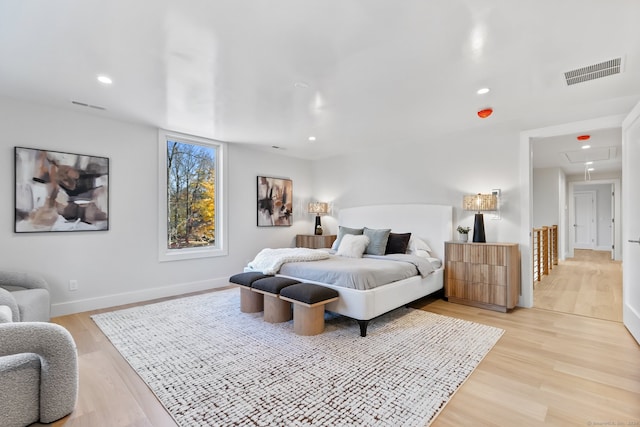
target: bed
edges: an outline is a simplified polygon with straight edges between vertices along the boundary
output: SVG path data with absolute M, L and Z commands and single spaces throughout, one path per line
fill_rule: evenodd
M 376 205 L 341 209 L 339 215 L 339 226 L 352 228 L 389 229 L 394 233 L 411 233 L 428 244 L 432 256 L 444 261 L 444 242 L 452 238 L 452 206 L 417 204 L 399 204 L 397 205 Z M 371 319 L 442 289 L 444 281 L 444 271 L 443 264 L 425 277 L 417 275 L 367 290 L 349 288 L 288 274 L 285 263 L 277 275 L 311 283 L 319 284 L 337 290 L 340 299 L 327 305 L 325 309 L 357 320 L 360 326 L 361 336 L 366 336 L 367 325 Z M 317 261 L 318 265 L 323 261 Z

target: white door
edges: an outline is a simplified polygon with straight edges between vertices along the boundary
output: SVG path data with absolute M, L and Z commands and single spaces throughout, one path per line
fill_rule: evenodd
M 624 121 L 622 127 L 622 157 L 623 161 L 622 180 L 623 184 L 622 189 L 623 211 L 622 219 L 623 229 L 623 322 L 636 340 L 640 343 L 640 167 L 637 167 L 640 163 L 640 102 Z
M 593 229 L 595 201 L 595 192 L 590 191 L 588 192 L 574 192 L 574 248 L 581 249 L 593 249 L 595 244 L 593 236 Z

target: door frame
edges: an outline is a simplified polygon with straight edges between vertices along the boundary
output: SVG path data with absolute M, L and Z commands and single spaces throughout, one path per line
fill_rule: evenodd
M 637 280 L 638 274 L 638 259 L 631 259 L 627 262 L 623 262 L 623 322 L 625 326 L 637 342 L 640 343 L 640 302 L 638 297 L 639 291 L 637 282 L 632 283 L 632 280 Z M 624 119 L 622 126 L 622 141 L 623 163 L 622 167 L 623 179 L 632 180 L 629 175 L 631 168 L 638 168 L 635 163 L 639 160 L 631 157 L 627 154 L 629 150 L 628 129 L 635 125 L 640 126 L 640 101 Z M 637 248 L 629 246 L 638 244 L 630 242 L 630 240 L 638 239 L 638 236 L 631 236 L 630 226 L 623 231 L 625 235 L 620 243 L 624 246 L 627 253 L 637 253 Z M 633 185 L 625 185 L 623 192 L 626 199 L 630 199 L 637 196 L 638 186 L 637 182 L 633 182 Z M 623 207 L 623 218 L 628 218 L 635 221 L 637 218 L 632 217 L 632 203 L 625 203 Z M 640 140 L 634 143 L 640 144 Z
M 612 195 L 611 213 L 613 221 L 611 231 L 611 240 L 613 248 L 610 249 L 611 253 L 611 260 L 622 261 L 622 237 L 621 228 L 622 218 L 621 200 L 622 196 L 621 187 L 621 179 L 615 178 L 613 179 L 603 179 L 587 181 L 569 181 L 568 185 L 567 204 L 568 208 L 567 213 L 567 221 L 571 218 L 573 207 L 573 194 L 575 185 L 596 185 L 607 184 L 611 185 Z M 566 257 L 574 257 L 573 246 L 567 245 L 567 252 Z M 571 234 L 572 227 L 569 227 L 568 237 L 568 241 L 572 241 Z
M 620 128 L 626 115 L 615 115 L 543 128 L 533 129 L 520 132 L 520 156 L 519 160 L 520 172 L 520 197 L 521 227 L 519 240 L 521 252 L 521 294 L 517 305 L 529 308 L 533 307 L 533 261 L 532 222 L 533 214 L 532 210 L 533 180 L 532 158 L 533 154 L 532 146 L 534 139 L 578 133 L 590 132 L 601 129 Z M 618 223 L 616 229 L 620 228 L 622 224 Z
M 611 220 L 611 240 L 612 244 L 611 251 L 611 259 L 614 260 L 616 259 L 616 247 L 622 247 L 621 240 L 616 240 L 616 233 L 620 231 L 620 227 L 617 227 L 616 220 L 616 216 L 620 210 L 616 204 L 621 196 L 621 192 L 619 195 L 616 189 L 615 183 L 611 185 L 611 214 L 610 212 Z

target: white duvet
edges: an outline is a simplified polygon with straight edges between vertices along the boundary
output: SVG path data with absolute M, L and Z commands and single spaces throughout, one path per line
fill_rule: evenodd
M 278 249 L 265 248 L 258 253 L 254 259 L 247 266 L 252 269 L 264 273 L 262 274 L 272 275 L 276 274 L 284 263 L 291 262 L 312 261 L 328 259 L 330 255 L 325 251 L 303 248 L 276 248 Z

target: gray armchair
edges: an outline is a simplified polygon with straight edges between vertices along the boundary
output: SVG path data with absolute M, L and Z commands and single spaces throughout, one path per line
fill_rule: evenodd
M 73 411 L 77 399 L 78 381 L 78 371 L 77 354 L 75 343 L 69 332 L 57 324 L 47 323 L 50 318 L 50 306 L 49 287 L 46 281 L 38 276 L 28 273 L 0 271 L 0 427 L 21 427 L 37 422 L 50 423 L 63 417 Z
M 4 427 L 23 427 L 36 422 L 49 423 L 59 419 L 72 412 L 76 404 L 78 388 L 78 372 L 77 353 L 75 343 L 69 332 L 60 325 L 42 322 L 11 322 L 15 312 L 15 307 L 0 305 L 0 409 L 0 425 Z
M 31 322 L 35 321 L 46 322 L 50 321 L 50 304 L 49 285 L 44 279 L 36 275 L 29 273 L 5 271 L 0 271 L 0 305 L 6 305 L 11 308 L 13 315 L 13 321 L 26 322 Z

